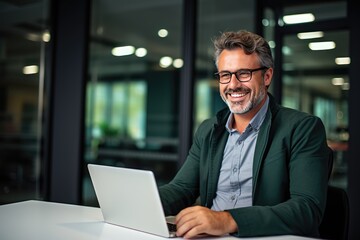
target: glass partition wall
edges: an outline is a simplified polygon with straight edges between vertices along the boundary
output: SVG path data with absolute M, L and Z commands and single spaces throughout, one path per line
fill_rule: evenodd
M 342 24 L 346 18 L 346 1 L 334 1 L 328 2 L 317 1 L 307 4 L 303 2 L 286 6 L 277 11 L 282 13 L 276 21 L 274 12 L 267 9 L 263 23 L 267 39 L 273 38 L 272 34 L 275 32 L 280 40 L 277 45 L 272 41 L 275 54 L 275 58 L 282 59 L 276 61 L 282 75 L 276 79 L 281 81 L 280 86 L 280 96 L 282 105 L 313 114 L 321 118 L 325 126 L 328 139 L 328 145 L 334 150 L 334 164 L 330 180 L 330 184 L 347 189 L 347 156 L 349 135 L 348 128 L 348 90 L 350 89 L 348 71 L 350 62 L 348 45 L 349 41 L 349 32 L 346 25 Z M 295 22 L 296 18 L 304 14 L 310 17 L 302 22 Z M 277 31 L 274 24 L 278 24 Z
M 304 48 L 295 45 L 310 45 L 315 40 L 301 40 L 295 35 L 287 35 L 284 40 L 284 46 L 293 49 L 293 54 L 304 61 L 292 61 L 286 56 L 284 57 L 283 92 L 283 105 L 314 114 L 322 119 L 327 133 L 328 140 L 328 144 L 334 151 L 334 165 L 332 174 L 330 180 L 331 184 L 346 188 L 347 184 L 347 180 L 346 175 L 347 171 L 346 154 L 348 147 L 349 134 L 348 131 L 348 98 L 349 82 L 347 64 L 338 64 L 336 62 L 349 56 L 347 46 L 339 46 L 348 40 L 348 31 L 323 31 L 324 36 L 320 41 L 330 41 L 335 40 L 338 49 L 330 50 L 326 53 L 320 50 L 316 51 L 309 48 L 306 50 L 296 50 Z M 321 57 L 321 67 L 318 63 Z
M 163 0 L 158 1 L 134 0 L 130 1 L 94 0 L 92 4 L 90 46 L 90 51 L 86 103 L 86 132 L 85 163 L 93 163 L 153 170 L 159 184 L 167 183 L 174 175 L 177 169 L 178 121 L 179 92 L 178 91 L 180 71 L 183 64 L 181 43 L 182 39 L 182 0 L 171 1 Z M 85 170 L 83 200 L 85 204 L 93 205 L 97 204 L 91 184 Z
M 50 41 L 50 36 L 46 25 L 48 9 L 47 0 L 30 1 L 0 1 L 0 8 L 0 204 L 32 199 L 40 199 L 45 197 L 41 186 L 43 162 L 40 143 L 42 139 L 42 119 L 44 76 L 44 51 L 46 43 Z

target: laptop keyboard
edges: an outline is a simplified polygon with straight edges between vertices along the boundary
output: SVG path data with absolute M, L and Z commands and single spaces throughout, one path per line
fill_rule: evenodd
M 177 228 L 176 229 L 176 224 L 171 223 L 167 222 L 167 225 L 170 232 L 176 232 Z

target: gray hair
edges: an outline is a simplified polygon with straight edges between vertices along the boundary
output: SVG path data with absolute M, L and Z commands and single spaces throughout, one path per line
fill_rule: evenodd
M 251 54 L 256 53 L 258 57 L 261 66 L 269 68 L 273 68 L 274 64 L 270 47 L 267 41 L 262 37 L 254 33 L 245 30 L 241 30 L 237 32 L 224 32 L 212 42 L 214 42 L 215 51 L 214 56 L 215 64 L 218 68 L 218 59 L 223 50 L 231 50 L 239 48 L 243 49 L 246 54 Z

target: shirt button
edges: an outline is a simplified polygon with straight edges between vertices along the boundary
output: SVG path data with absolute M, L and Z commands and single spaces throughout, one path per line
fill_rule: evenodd
M 233 172 L 237 172 L 237 168 L 233 168 Z
M 231 200 L 234 201 L 235 200 L 235 196 L 231 196 Z

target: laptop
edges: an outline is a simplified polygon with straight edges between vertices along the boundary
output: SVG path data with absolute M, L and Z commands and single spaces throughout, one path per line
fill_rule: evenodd
M 165 217 L 154 175 L 152 171 L 127 168 L 107 166 L 94 164 L 88 164 L 88 168 L 90 176 L 102 213 L 105 222 L 116 225 L 164 237 L 175 237 L 176 227 L 173 216 Z

